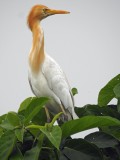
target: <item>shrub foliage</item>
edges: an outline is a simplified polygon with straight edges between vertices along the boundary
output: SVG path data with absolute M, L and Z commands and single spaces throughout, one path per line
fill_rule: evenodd
M 49 98 L 45 97 L 38 98 L 34 97 L 30 97 L 24 100 L 21 104 L 17 112 L 9 112 L 6 114 L 0 116 L 0 159 L 3 160 L 116 160 L 120 159 L 120 75 L 118 75 L 115 77 L 106 84 L 106 86 L 101 89 L 98 96 L 98 104 L 92 105 L 89 104 L 82 107 L 75 107 L 75 110 L 79 118 L 80 119 L 69 121 L 59 125 L 55 123 L 56 121 L 62 113 L 57 114 L 53 117 L 51 114 L 52 123 L 47 123 L 46 115 L 44 108 L 45 104 L 49 101 Z M 98 128 L 98 131 L 92 133 L 86 136 L 84 139 L 80 138 L 72 138 L 71 135 L 93 128 Z M 117 104 L 113 105 L 108 104 L 113 98 L 117 98 Z M 73 88 L 72 90 L 74 95 L 77 94 L 77 89 Z

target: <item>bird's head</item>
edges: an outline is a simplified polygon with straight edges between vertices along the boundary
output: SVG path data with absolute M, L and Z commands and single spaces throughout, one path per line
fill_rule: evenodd
M 51 9 L 43 5 L 35 5 L 35 7 L 34 5 L 29 13 L 28 18 L 28 25 L 32 30 L 32 27 L 34 23 L 42 20 L 47 17 L 51 15 L 58 14 L 66 14 L 70 13 L 70 12 L 62 10 L 59 10 Z

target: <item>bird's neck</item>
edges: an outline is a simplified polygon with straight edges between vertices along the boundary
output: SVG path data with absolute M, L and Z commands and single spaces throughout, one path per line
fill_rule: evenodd
M 33 38 L 33 42 L 31 51 L 29 57 L 29 63 L 32 70 L 32 71 L 37 73 L 37 71 L 38 73 L 43 62 L 45 57 L 44 50 L 44 34 L 42 29 L 39 23 L 40 22 L 36 22 L 33 26 L 32 28 Z

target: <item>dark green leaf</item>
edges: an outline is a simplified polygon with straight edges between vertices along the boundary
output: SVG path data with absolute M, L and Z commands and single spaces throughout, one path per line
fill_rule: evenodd
M 99 93 L 98 100 L 98 104 L 101 106 L 106 106 L 115 96 L 114 90 L 113 90 L 116 85 L 120 83 L 120 74 L 118 75 L 108 82 L 106 86 L 102 88 L 100 92 Z
M 114 118 L 107 116 L 87 116 L 83 117 L 79 119 L 69 121 L 65 123 L 61 126 L 62 132 L 63 137 L 67 137 L 73 134 L 89 129 L 98 127 L 107 126 L 118 126 L 120 125 L 120 121 Z
M 13 132 L 11 131 L 7 131 L 6 133 L 5 131 L 5 135 L 4 133 L 0 139 L 0 159 L 3 160 L 8 160 L 9 155 L 10 155 L 13 150 L 16 140 L 16 138 Z
M 25 153 L 24 158 L 23 160 L 38 160 L 41 149 L 43 141 L 44 136 L 42 133 L 39 138 L 39 142 L 38 140 L 37 145 Z
M 100 107 L 97 105 L 85 105 L 85 106 L 81 108 L 75 107 L 75 111 L 79 117 L 81 117 L 89 115 L 104 116 L 110 116 L 115 118 L 120 119 L 120 115 L 117 110 L 117 106 L 115 105 L 109 105 L 104 107 Z
M 102 131 L 111 135 L 117 139 L 120 140 L 120 126 L 112 126 L 108 127 L 101 127 L 101 131 Z
M 93 158 L 95 157 L 90 158 L 92 157 L 79 151 L 77 151 L 73 149 L 66 147 L 65 147 L 63 151 L 64 155 L 68 158 L 70 159 L 68 160 L 104 160 L 100 157 L 95 158 L 97 157 Z
M 118 112 L 119 114 L 120 112 L 120 98 L 118 98 L 117 108 Z
M 117 140 L 112 136 L 106 133 L 102 132 L 95 132 L 93 133 L 92 133 L 85 137 L 85 141 L 86 140 L 96 145 L 97 147 L 102 148 L 114 147 L 119 144 L 119 141 Z
M 77 154 L 81 155 L 80 157 L 86 159 L 86 160 L 89 159 L 96 159 L 94 160 L 98 159 L 102 160 L 103 158 L 101 151 L 93 144 L 90 143 L 85 140 L 81 139 L 74 139 L 70 140 L 67 140 L 65 144 L 65 149 L 66 147 L 75 151 L 75 152 L 78 151 Z M 70 155 L 69 159 L 71 157 Z M 81 157 L 82 156 L 83 154 L 83 157 Z M 68 156 L 67 154 L 66 156 Z M 63 151 L 64 153 L 64 150 Z
M 23 160 L 23 156 L 21 152 L 18 148 L 16 148 L 9 158 L 9 160 Z
M 72 88 L 72 92 L 73 96 L 77 94 L 78 94 L 78 92 L 77 88 Z

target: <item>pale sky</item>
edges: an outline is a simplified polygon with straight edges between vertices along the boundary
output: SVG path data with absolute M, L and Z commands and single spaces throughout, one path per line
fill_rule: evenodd
M 120 1 L 118 0 L 57 0 L 31 0 L 27 1 L 23 0 L 1 0 L 0 3 L 0 74 L 1 72 L 0 81 L 0 115 L 1 115 L 9 111 L 17 111 L 19 105 L 24 99 L 33 95 L 31 91 L 29 86 L 27 77 L 28 65 L 28 55 L 31 48 L 32 40 L 32 35 L 26 24 L 26 18 L 31 7 L 36 4 L 43 4 L 49 7 L 57 9 L 64 9 L 72 12 L 68 15 L 57 15 L 46 18 L 42 23 L 43 28 L 45 36 L 45 44 L 46 52 L 56 60 L 60 65 L 66 74 L 68 79 L 71 86 L 78 88 L 79 94 L 75 98 L 76 106 L 82 106 L 88 104 L 96 104 L 99 91 L 109 80 L 115 76 L 120 73 Z

